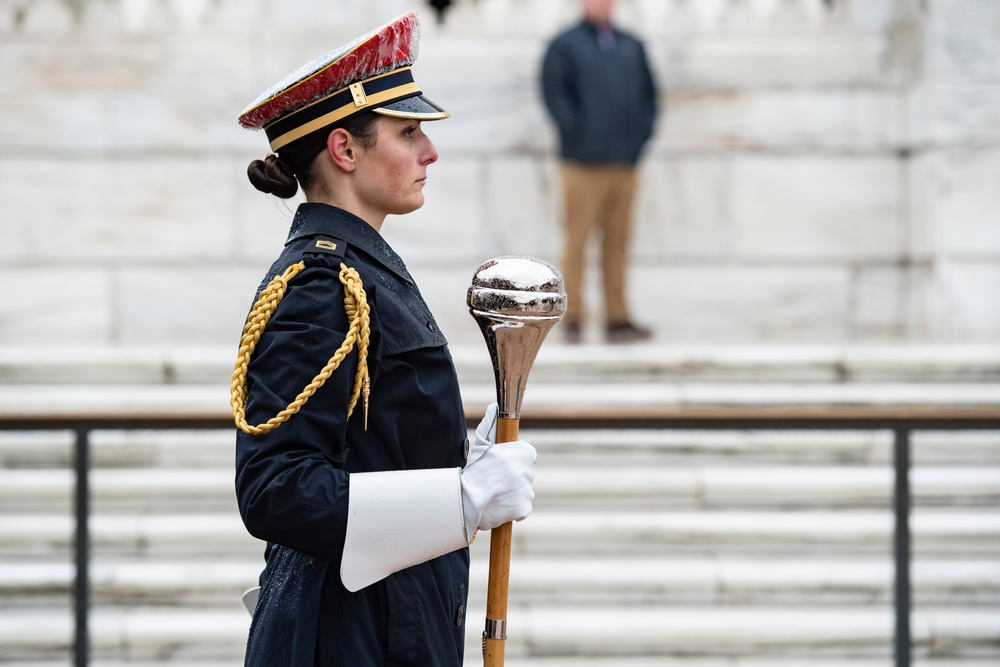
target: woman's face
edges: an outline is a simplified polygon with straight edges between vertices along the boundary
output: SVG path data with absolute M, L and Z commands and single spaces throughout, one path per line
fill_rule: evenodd
M 420 208 L 424 202 L 423 188 L 427 177 L 427 167 L 438 159 L 438 152 L 429 138 L 423 133 L 420 121 L 382 116 L 376 122 L 376 141 L 372 147 L 358 149 L 356 178 L 357 190 L 360 205 L 375 216 L 402 215 Z

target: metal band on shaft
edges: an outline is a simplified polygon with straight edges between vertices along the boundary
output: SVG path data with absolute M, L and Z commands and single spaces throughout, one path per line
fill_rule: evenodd
M 497 640 L 506 640 L 507 636 L 506 631 L 506 620 L 496 620 L 488 618 L 487 617 L 484 634 L 484 639 Z

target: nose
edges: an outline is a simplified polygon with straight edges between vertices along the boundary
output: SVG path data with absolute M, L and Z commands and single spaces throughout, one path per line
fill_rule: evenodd
M 433 142 L 428 138 L 426 138 L 426 145 L 423 157 L 423 163 L 428 165 L 437 161 L 439 157 L 439 154 Z

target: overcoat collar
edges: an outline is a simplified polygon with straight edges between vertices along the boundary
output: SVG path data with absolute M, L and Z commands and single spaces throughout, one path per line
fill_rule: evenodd
M 408 283 L 414 283 L 402 259 L 388 244 L 378 231 L 362 219 L 347 211 L 327 204 L 317 203 L 301 203 L 297 209 L 291 225 L 286 245 L 302 238 L 319 235 L 332 236 L 343 240 L 356 250 L 360 250 Z

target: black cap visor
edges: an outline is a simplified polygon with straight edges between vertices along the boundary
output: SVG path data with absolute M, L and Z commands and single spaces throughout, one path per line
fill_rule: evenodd
M 371 110 L 387 116 L 425 121 L 445 119 L 451 114 L 421 94 L 385 104 L 379 105 Z

